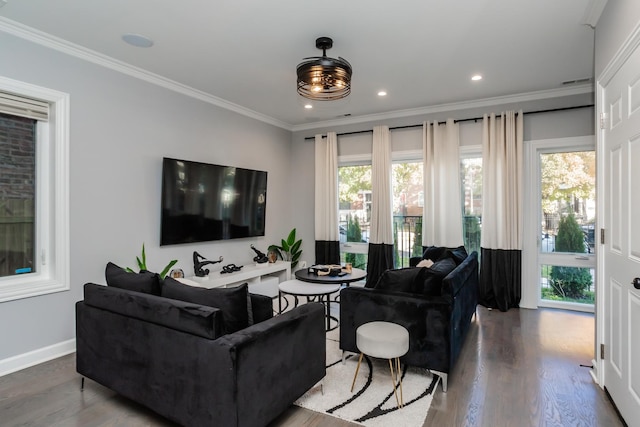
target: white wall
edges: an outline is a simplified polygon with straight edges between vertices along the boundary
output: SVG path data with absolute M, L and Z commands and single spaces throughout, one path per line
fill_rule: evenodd
M 631 33 L 640 23 L 640 1 L 636 0 L 609 0 L 596 25 L 595 42 L 595 78 L 597 79 L 618 50 L 631 34 Z
M 123 266 L 135 267 L 135 257 L 145 242 L 149 268 L 159 270 L 171 259 L 179 259 L 178 267 L 193 275 L 191 256 L 194 249 L 211 260 L 224 255 L 224 263 L 246 264 L 255 256 L 249 247 L 250 242 L 264 250 L 287 233 L 291 226 L 289 206 L 291 132 L 185 96 L 128 76 L 0 32 L 2 51 L 0 75 L 25 82 L 69 93 L 71 109 L 70 145 L 70 217 L 71 291 L 0 303 L 0 363 L 12 357 L 70 340 L 75 337 L 74 303 L 82 298 L 82 284 L 90 281 L 104 283 L 104 267 L 109 260 Z M 266 237 L 223 242 L 159 247 L 161 170 L 162 156 L 168 156 L 268 171 Z
M 305 140 L 305 137 L 319 133 L 326 134 L 327 131 L 346 132 L 370 129 L 375 125 L 388 125 L 392 127 L 420 123 L 425 120 L 437 120 L 442 121 L 450 117 L 459 119 L 479 117 L 484 113 L 499 113 L 511 107 L 504 107 L 488 108 L 484 112 L 476 110 L 449 112 L 444 112 L 426 117 L 419 117 L 382 121 L 378 123 L 365 123 L 357 125 L 329 127 L 297 132 L 294 132 L 292 150 L 295 180 L 291 183 L 294 193 L 303 197 L 300 203 L 296 203 L 294 210 L 294 220 L 305 242 L 311 243 L 306 246 L 305 258 L 311 262 L 315 261 L 314 234 L 314 140 Z M 535 114 L 525 114 L 524 123 L 524 140 L 546 139 L 590 135 L 594 135 L 594 108 L 581 108 L 572 110 Z M 339 137 L 339 155 L 357 155 L 371 150 L 372 133 L 367 133 Z M 481 121 L 460 122 L 460 145 L 481 145 Z M 417 146 L 421 147 L 422 130 L 392 131 L 392 142 L 394 132 L 403 132 L 403 140 L 410 136 L 417 140 Z M 520 106 L 525 111 L 536 111 L 546 108 L 534 105 Z M 592 102 L 590 95 L 584 97 L 577 105 L 588 104 Z M 401 150 L 412 145 L 403 141 Z M 353 143 L 350 147 L 344 143 Z M 571 104 L 576 105 L 575 99 Z

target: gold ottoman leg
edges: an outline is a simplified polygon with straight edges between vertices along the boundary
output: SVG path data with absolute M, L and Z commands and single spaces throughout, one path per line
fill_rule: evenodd
M 353 387 L 354 389 L 355 382 L 360 366 L 361 362 L 363 358 L 363 354 L 361 351 L 359 358 L 356 370 L 354 376 L 351 388 L 351 392 L 353 392 Z

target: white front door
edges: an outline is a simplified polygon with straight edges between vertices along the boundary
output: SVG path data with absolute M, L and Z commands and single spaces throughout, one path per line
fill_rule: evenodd
M 629 425 L 640 425 L 640 288 L 640 278 L 636 287 L 633 283 L 640 274 L 640 49 L 638 47 L 608 80 L 601 82 L 599 105 L 604 114 L 600 148 L 602 175 L 600 194 L 605 195 L 601 209 L 603 217 L 604 243 L 601 247 L 602 255 L 603 301 L 598 304 L 604 304 L 604 384 L 623 417 Z

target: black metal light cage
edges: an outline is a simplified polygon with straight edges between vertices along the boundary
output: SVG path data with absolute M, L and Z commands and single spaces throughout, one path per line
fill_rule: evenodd
M 297 90 L 300 95 L 306 98 L 314 100 L 335 100 L 347 97 L 351 91 L 351 83 L 352 69 L 350 64 L 343 58 L 332 58 L 326 56 L 326 49 L 332 47 L 332 39 L 324 37 L 316 40 L 316 47 L 323 50 L 323 57 L 308 58 L 297 66 Z

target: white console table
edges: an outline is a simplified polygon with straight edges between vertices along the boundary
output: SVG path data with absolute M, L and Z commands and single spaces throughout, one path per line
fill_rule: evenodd
M 191 276 L 186 279 L 196 282 L 201 286 L 207 288 L 232 287 L 237 286 L 243 283 L 248 283 L 250 293 L 265 295 L 274 298 L 278 296 L 278 283 L 291 279 L 291 263 L 287 261 L 278 261 L 274 263 L 252 264 L 243 266 L 241 270 L 236 272 L 223 274 L 219 271 L 211 272 L 208 276 L 202 277 Z

